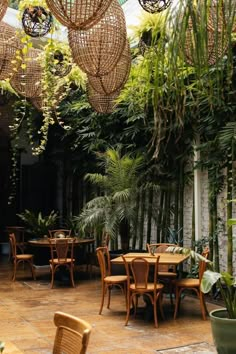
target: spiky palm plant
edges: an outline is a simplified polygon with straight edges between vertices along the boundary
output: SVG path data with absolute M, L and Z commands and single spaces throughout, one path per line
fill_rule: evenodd
M 136 220 L 134 220 L 136 204 L 136 197 L 138 189 L 139 171 L 143 163 L 142 157 L 131 157 L 130 155 L 126 154 L 122 156 L 119 150 L 109 149 L 104 153 L 99 155 L 101 162 L 101 166 L 104 170 L 104 174 L 97 173 L 91 174 L 87 174 L 86 177 L 91 183 L 100 187 L 103 195 L 96 197 L 88 202 L 85 206 L 82 212 L 78 218 L 82 229 L 102 228 L 114 238 L 120 236 L 122 249 L 126 251 L 129 247 L 130 235 L 131 228 Z

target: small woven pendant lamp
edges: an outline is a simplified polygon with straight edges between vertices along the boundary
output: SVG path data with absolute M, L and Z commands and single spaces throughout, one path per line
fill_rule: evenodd
M 89 83 L 87 85 L 87 92 L 88 100 L 92 108 L 98 113 L 108 114 L 113 112 L 115 105 L 115 100 L 118 96 L 120 92 L 121 91 L 117 91 L 111 95 L 107 95 L 101 94 L 95 91 Z
M 11 77 L 14 71 L 12 70 L 15 68 L 20 65 L 20 61 L 16 61 L 13 63 L 14 58 L 15 60 L 16 55 L 16 51 L 22 48 L 22 45 L 18 38 L 17 38 L 15 29 L 9 25 L 3 22 L 0 22 L 0 80 L 4 80 Z
M 8 7 L 8 0 L 0 0 L 0 21 L 1 21 L 5 14 Z
M 46 0 L 48 7 L 59 22 L 69 28 L 85 30 L 90 28 L 96 24 L 103 16 L 106 11 L 110 5 L 112 0 L 58 0 Z
M 39 97 L 41 93 L 41 87 L 42 69 L 40 63 L 40 56 L 41 50 L 30 48 L 28 54 L 23 60 L 23 64 L 24 62 L 26 66 L 24 70 L 21 65 L 18 70 L 13 76 L 10 81 L 11 86 L 20 94 L 25 97 L 30 98 L 35 97 Z
M 198 4 L 196 10 L 194 22 L 195 22 L 195 26 L 193 26 L 193 20 L 190 14 L 187 26 L 185 38 L 184 52 L 185 60 L 188 64 L 192 65 L 199 63 L 200 65 L 205 64 L 214 65 L 224 54 L 227 50 L 228 46 L 228 41 L 226 33 L 226 28 L 224 12 L 223 8 L 217 5 L 217 0 L 212 0 L 208 10 L 208 15 L 204 17 L 207 18 L 206 23 L 203 19 L 204 0 L 198 0 Z M 197 37 L 195 27 L 196 29 L 196 25 L 199 31 L 199 35 Z M 201 51 L 198 49 L 201 48 Z
M 164 11 L 166 9 L 171 5 L 172 1 L 173 0 L 138 0 L 143 9 L 147 12 L 152 13 L 156 13 Z
M 42 37 L 44 36 L 51 30 L 53 22 L 53 18 L 50 12 L 50 11 L 47 10 L 40 6 L 32 6 L 25 8 L 25 9 L 22 16 L 22 25 L 24 30 L 26 34 L 32 37 Z
M 72 56 L 75 62 L 80 68 L 80 69 L 88 74 L 95 76 L 107 75 L 117 64 L 124 49 L 126 41 L 126 25 L 123 11 L 117 0 L 113 0 L 110 6 L 102 19 L 91 28 L 85 31 L 81 30 L 82 31 L 69 29 L 68 35 L 69 43 L 72 52 Z
M 115 67 L 111 72 L 106 75 L 101 76 L 97 77 L 88 75 L 88 81 L 95 91 L 102 94 L 109 95 L 117 91 L 122 89 L 126 82 L 128 78 L 130 70 L 131 64 L 131 58 L 130 47 L 127 39 L 126 45 L 120 59 Z

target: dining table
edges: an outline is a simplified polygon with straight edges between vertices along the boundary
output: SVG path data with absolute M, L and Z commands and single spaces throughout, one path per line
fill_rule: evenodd
M 157 256 L 160 256 L 159 260 L 159 264 L 164 265 L 173 265 L 177 266 L 184 262 L 185 260 L 189 258 L 189 255 L 183 254 L 172 253 L 168 252 L 158 253 L 151 254 L 147 252 L 139 253 L 134 253 L 130 252 L 132 253 L 127 253 L 123 255 L 125 258 L 128 264 L 130 264 L 133 259 L 137 257 L 141 257 L 146 259 L 150 265 L 155 265 Z M 113 264 L 123 264 L 123 260 L 122 256 L 118 256 L 118 257 L 112 259 L 111 262 Z
M 28 240 L 29 250 L 30 253 L 33 253 L 34 257 L 34 265 L 39 266 L 49 264 L 49 260 L 51 256 L 50 253 L 50 245 L 48 237 L 43 237 L 41 238 L 37 238 Z M 82 264 L 85 262 L 87 253 L 91 251 L 94 247 L 95 242 L 95 238 L 85 238 L 75 237 L 74 250 L 74 255 L 76 260 L 76 264 Z M 71 235 L 69 239 L 74 238 Z M 70 239 L 69 241 L 70 244 Z

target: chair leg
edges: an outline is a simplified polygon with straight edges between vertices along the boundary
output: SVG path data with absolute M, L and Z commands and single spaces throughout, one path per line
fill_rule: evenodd
M 55 269 L 52 265 L 51 267 L 51 290 L 53 288 L 54 284 L 54 275 L 56 268 Z
M 158 298 L 159 297 L 155 298 L 154 299 L 153 304 L 154 318 L 155 328 L 159 327 L 158 326 L 157 313 L 157 305 L 156 307 Z
M 163 309 L 163 292 L 161 291 L 158 296 L 159 306 L 162 319 L 165 320 L 165 317 Z
M 129 321 L 130 311 L 131 298 L 133 299 L 131 295 L 129 289 L 127 292 L 127 309 L 125 323 L 125 325 L 126 327 Z
M 36 280 L 35 270 L 33 265 L 32 261 L 29 261 L 29 266 L 30 266 L 33 279 Z
M 104 301 L 106 289 L 104 284 L 102 284 L 102 295 L 100 308 L 99 313 L 99 315 L 101 315 L 104 303 Z
M 17 261 L 13 260 L 13 270 L 12 281 L 14 282 L 16 278 L 16 271 L 17 265 Z
M 74 278 L 74 271 L 73 267 L 70 267 L 70 275 L 72 286 L 75 287 Z
M 109 286 L 109 284 L 107 288 L 108 292 L 108 297 L 107 306 L 108 310 L 110 308 L 110 304 L 111 296 L 112 285 Z
M 204 295 L 200 290 L 199 294 L 200 306 L 203 319 L 204 320 L 206 320 L 206 312 L 207 314 L 206 310 L 206 307 L 204 297 Z
M 180 302 L 181 297 L 182 289 L 179 289 L 177 285 L 176 287 L 175 304 L 174 319 L 176 319 L 179 308 Z

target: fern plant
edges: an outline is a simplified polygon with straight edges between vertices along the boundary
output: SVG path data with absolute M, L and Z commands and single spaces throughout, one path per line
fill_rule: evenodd
M 54 228 L 55 225 L 58 217 L 58 214 L 53 209 L 48 216 L 43 216 L 41 212 L 37 214 L 31 211 L 26 209 L 23 213 L 17 214 L 24 223 L 25 223 L 26 231 L 30 234 L 35 237 L 41 237 L 45 235 L 48 235 L 48 230 Z

